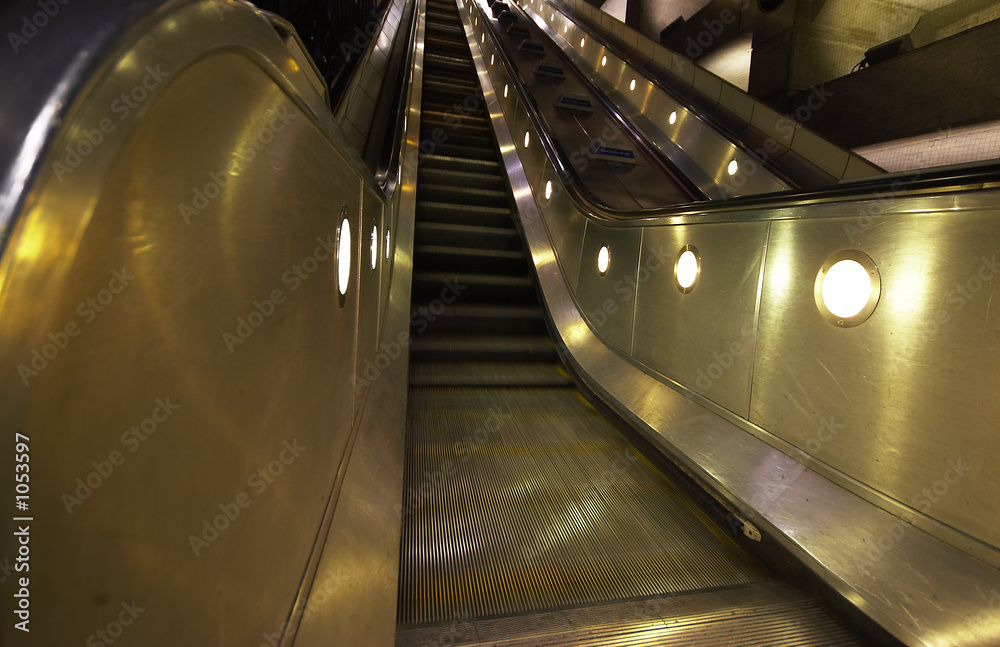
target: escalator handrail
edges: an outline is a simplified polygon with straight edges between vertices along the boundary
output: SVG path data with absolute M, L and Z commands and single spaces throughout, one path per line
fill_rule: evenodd
M 597 33 L 589 21 L 570 5 L 560 0 L 547 0 L 568 18 L 572 15 L 575 26 L 604 47 L 637 70 L 641 71 L 647 80 L 659 90 L 684 107 L 689 112 L 708 127 L 722 135 L 739 150 L 752 158 L 771 173 L 789 186 L 805 189 L 801 180 L 793 173 L 784 168 L 779 162 L 779 158 L 768 155 L 763 157 L 757 154 L 759 147 L 748 144 L 740 134 L 693 99 L 664 81 L 664 74 L 657 69 L 658 64 L 652 60 L 647 64 L 637 64 L 634 60 L 634 52 L 628 45 L 617 40 L 614 35 Z M 696 63 L 685 59 L 675 52 L 669 50 L 672 57 L 681 58 L 688 65 L 697 67 Z M 797 127 L 801 127 L 800 123 L 789 118 Z M 751 126 L 750 122 L 745 122 L 747 126 Z
M 652 224 L 676 224 L 694 222 L 771 220 L 775 210 L 847 201 L 883 200 L 888 196 L 898 198 L 932 192 L 942 193 L 989 188 L 994 184 L 1000 189 L 1000 161 L 879 175 L 824 187 L 736 197 L 708 202 L 696 202 L 642 210 L 625 210 L 613 209 L 598 201 L 576 181 L 564 182 L 573 175 L 560 147 L 545 127 L 545 122 L 533 101 L 524 99 L 522 104 L 551 164 L 565 184 L 567 194 L 583 214 L 611 226 L 642 227 Z M 529 96 L 515 65 L 497 37 L 497 25 L 480 6 L 486 25 L 494 41 L 498 55 L 507 70 L 511 85 L 522 99 Z

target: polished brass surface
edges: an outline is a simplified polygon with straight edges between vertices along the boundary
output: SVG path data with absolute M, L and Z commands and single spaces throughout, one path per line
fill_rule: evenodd
M 117 619 L 124 603 L 139 608 L 121 640 L 135 644 L 246 645 L 293 635 L 321 553 L 337 492 L 356 493 L 351 447 L 363 458 L 394 446 L 391 423 L 359 436 L 353 423 L 355 347 L 359 323 L 377 330 L 378 282 L 367 283 L 359 300 L 359 244 L 352 251 L 350 284 L 343 304 L 337 299 L 335 236 L 344 209 L 356 241 L 363 240 L 362 224 L 380 220 L 383 206 L 356 155 L 347 153 L 322 97 L 269 23 L 247 5 L 179 1 L 132 32 L 69 108 L 0 265 L 0 394 L 0 428 L 31 437 L 31 645 L 94 642 L 94 631 Z M 390 549 L 368 554 L 369 564 L 396 573 L 391 535 L 399 520 L 391 517 L 380 522 Z M 394 616 L 394 596 L 360 592 L 372 614 Z M 368 491 L 368 505 L 390 506 L 398 490 Z M 145 97 L 127 116 L 116 101 L 124 93 Z M 0 631 L 4 644 L 19 644 L 22 634 L 6 621 Z M 363 518 L 350 526 L 354 532 L 367 527 Z
M 762 300 L 750 420 L 841 472 L 908 506 L 907 516 L 928 515 L 969 535 L 959 545 L 972 553 L 976 540 L 993 547 L 1000 546 L 1000 509 L 995 495 L 1000 482 L 988 459 L 994 450 L 988 430 L 998 415 L 992 377 L 1000 368 L 994 340 L 1000 335 L 1000 321 L 991 306 L 999 260 L 1000 241 L 991 212 L 972 212 L 959 214 L 914 214 L 879 220 L 877 225 L 855 232 L 857 218 L 773 223 Z M 811 296 L 817 271 L 831 255 L 849 245 L 870 257 L 878 265 L 882 288 L 877 308 L 866 321 L 852 328 L 839 328 L 824 319 Z M 920 200 L 912 200 L 913 210 L 919 210 Z
M 606 340 L 615 347 L 628 354 L 632 353 L 635 297 L 635 277 L 638 271 L 639 250 L 643 231 L 639 229 L 615 229 L 603 228 L 594 223 L 588 223 L 584 237 L 576 291 L 581 309 L 592 327 Z M 607 246 L 610 253 L 610 265 L 603 275 L 598 268 L 598 253 L 603 246 Z
M 696 226 L 644 227 L 642 253 L 637 272 L 622 279 L 625 290 L 636 284 L 635 340 L 633 356 L 643 364 L 672 380 L 688 387 L 733 412 L 745 417 L 749 409 L 750 382 L 755 336 L 755 312 L 763 255 L 768 229 L 768 223 L 734 223 Z M 701 268 L 697 283 L 686 293 L 679 289 L 674 273 L 674 262 L 685 248 L 694 245 L 701 256 Z

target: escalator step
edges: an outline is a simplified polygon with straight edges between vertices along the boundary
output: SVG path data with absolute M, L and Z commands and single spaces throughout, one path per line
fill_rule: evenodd
M 420 220 L 433 222 L 469 225 L 501 227 L 510 226 L 510 208 L 451 203 L 426 200 L 418 200 L 417 209 Z
M 551 362 L 456 362 L 452 361 L 436 362 L 423 361 L 411 363 L 409 380 L 411 386 L 419 387 L 424 386 L 446 387 L 467 386 L 540 387 L 565 387 L 572 384 L 572 380 L 558 364 Z
M 528 268 L 527 259 L 523 251 L 509 251 L 439 245 L 416 245 L 414 252 L 414 265 L 425 271 L 445 271 L 459 268 L 463 271 L 493 275 L 515 274 L 526 275 Z
M 546 333 L 546 327 L 541 308 L 536 305 L 510 305 L 463 303 L 449 304 L 436 308 L 425 305 L 415 305 L 411 307 L 411 320 L 414 334 L 419 335 L 429 331 L 435 334 L 464 333 L 519 335 L 534 335 Z
M 460 301 L 472 303 L 527 304 L 536 302 L 533 280 L 528 276 L 514 276 L 449 272 L 422 272 L 413 273 L 412 299 L 414 303 L 429 303 L 436 299 L 442 299 L 441 295 L 457 294 Z
M 478 187 L 484 189 L 503 192 L 506 187 L 506 179 L 499 173 L 488 174 L 440 168 L 436 168 L 426 163 L 419 170 L 418 182 L 426 182 L 437 185 L 462 186 Z
M 520 237 L 514 227 L 486 227 L 440 223 L 418 222 L 415 228 L 415 245 L 436 244 L 480 249 L 517 251 L 522 249 Z
M 474 205 L 498 208 L 502 208 L 510 202 L 505 191 L 486 189 L 482 189 L 466 186 L 457 186 L 425 182 L 421 187 L 421 197 L 429 201 L 462 205 Z
M 486 160 L 431 154 L 424 157 L 425 166 L 444 169 L 457 170 L 461 170 L 473 172 L 494 172 L 499 174 L 501 170 L 499 163 L 494 160 Z
M 511 362 L 518 361 L 555 362 L 558 357 L 554 346 L 547 336 L 522 336 L 496 335 L 490 336 L 478 335 L 428 335 L 417 337 L 410 344 L 411 361 L 423 362 L 427 360 L 448 361 L 479 361 L 486 360 Z

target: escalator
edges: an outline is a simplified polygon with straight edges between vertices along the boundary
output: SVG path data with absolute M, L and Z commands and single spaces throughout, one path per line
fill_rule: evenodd
M 428 0 L 421 141 L 434 143 L 418 172 L 411 320 L 411 336 L 397 636 L 397 645 L 531 645 L 706 644 L 731 645 L 853 645 L 862 643 L 815 597 L 776 577 L 742 550 L 684 491 L 642 454 L 614 424 L 585 400 L 561 365 L 537 296 L 533 275 L 516 226 L 508 186 L 455 4 Z

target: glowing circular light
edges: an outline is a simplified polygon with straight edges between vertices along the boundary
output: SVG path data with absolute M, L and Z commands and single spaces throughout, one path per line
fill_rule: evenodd
M 526 149 L 529 145 L 530 139 L 530 132 L 525 131 L 524 142 L 524 146 Z
M 374 226 L 371 233 L 370 249 L 371 263 L 371 269 L 373 270 L 376 268 L 378 255 L 378 243 L 379 239 L 377 226 Z
M 495 55 L 491 55 L 490 64 L 492 66 L 494 65 L 495 59 Z
M 677 113 L 678 112 L 674 111 L 669 115 L 669 123 L 672 125 L 676 123 L 677 119 Z
M 481 43 L 484 43 L 485 41 L 485 33 L 483 33 L 481 37 Z
M 550 21 L 553 21 L 555 17 L 553 12 L 550 16 Z
M 505 99 L 508 95 L 508 86 L 506 83 L 504 88 L 503 95 Z
M 737 160 L 733 159 L 728 163 L 727 171 L 730 176 L 734 176 L 737 172 L 739 166 Z
M 691 290 L 699 276 L 700 272 L 700 259 L 693 247 L 688 246 L 683 249 L 675 265 L 675 275 L 678 285 L 682 292 L 687 292 Z
M 601 67 L 606 66 L 607 62 L 607 58 L 606 56 L 602 56 L 601 65 L 603 66 Z
M 581 48 L 585 46 L 585 38 L 581 38 L 580 45 Z
M 391 239 L 390 234 L 390 230 L 386 228 L 385 235 L 385 247 L 384 252 L 386 260 L 390 257 L 390 253 L 391 249 L 390 242 Z
M 599 249 L 597 260 L 597 267 L 600 274 L 603 275 L 608 271 L 610 263 L 610 252 L 608 246 L 604 245 Z
M 338 285 L 338 289 L 341 295 L 346 295 L 349 284 L 351 261 L 351 240 L 350 225 L 346 217 L 344 218 L 340 227 L 339 236 L 337 273 Z
M 545 196 L 546 200 L 551 199 L 552 193 L 552 183 L 551 181 L 547 181 L 545 187 Z
M 630 90 L 635 90 L 636 84 L 636 80 L 634 79 L 632 79 L 630 85 Z
M 868 303 L 872 293 L 872 282 L 868 271 L 858 261 L 846 259 L 833 264 L 826 273 L 822 280 L 821 294 L 823 303 L 832 314 L 840 318 L 849 318 L 858 315 Z

